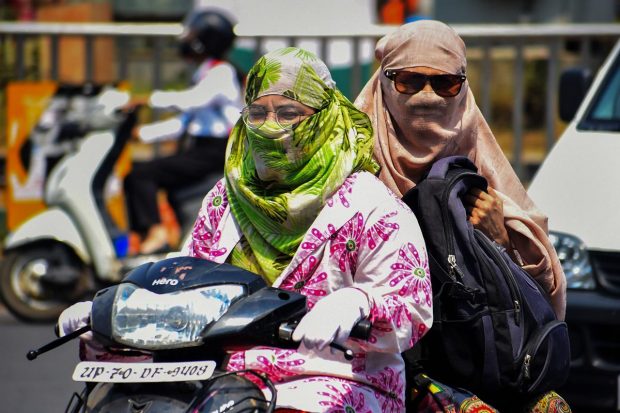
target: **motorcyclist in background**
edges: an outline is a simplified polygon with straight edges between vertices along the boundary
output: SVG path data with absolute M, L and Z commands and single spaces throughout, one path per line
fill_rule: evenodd
M 235 38 L 232 21 L 219 11 L 207 9 L 192 12 L 184 19 L 184 29 L 179 41 L 179 55 L 188 62 L 199 65 L 192 78 L 192 84 L 188 89 L 179 91 L 154 91 L 149 98 L 149 106 L 159 109 L 174 109 L 182 112 L 177 117 L 144 125 L 137 130 L 139 140 L 149 143 L 163 140 L 185 138 L 176 154 L 143 162 L 136 162 L 124 182 L 128 206 L 130 230 L 139 235 L 141 242 L 138 253 L 146 254 L 168 250 L 168 233 L 160 217 L 157 199 L 158 190 L 163 189 L 167 191 L 195 183 L 210 173 L 223 171 L 225 150 L 229 132 L 238 118 L 242 107 L 241 98 L 242 85 L 237 69 L 224 58 L 233 45 Z

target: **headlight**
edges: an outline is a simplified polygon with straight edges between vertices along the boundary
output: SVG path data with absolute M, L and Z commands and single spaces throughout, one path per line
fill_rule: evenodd
M 550 238 L 556 250 L 565 274 L 567 283 L 567 288 L 578 289 L 595 289 L 595 284 L 591 264 L 588 252 L 584 243 L 577 237 L 565 233 L 551 232 Z
M 239 285 L 219 285 L 165 294 L 157 294 L 128 283 L 119 285 L 115 298 L 112 314 L 112 333 L 115 340 L 119 343 L 134 347 L 152 350 L 179 347 L 187 347 L 201 345 L 200 333 L 212 323 L 218 320 L 228 309 L 235 299 L 244 295 L 244 287 Z

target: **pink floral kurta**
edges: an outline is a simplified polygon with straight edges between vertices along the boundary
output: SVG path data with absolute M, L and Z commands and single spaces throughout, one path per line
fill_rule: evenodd
M 337 192 L 327 202 L 303 240 L 289 265 L 273 285 L 280 288 L 296 291 L 307 296 L 310 311 L 318 300 L 339 288 L 354 286 L 367 294 L 371 307 L 372 334 L 369 341 L 349 340 L 346 345 L 356 352 L 353 361 L 346 361 L 341 352 L 327 348 L 322 351 L 311 351 L 302 346 L 297 351 L 263 347 L 233 354 L 228 365 L 229 370 L 252 368 L 266 373 L 276 383 L 278 406 L 295 408 L 315 412 L 404 412 L 404 363 L 399 353 L 413 346 L 432 324 L 432 297 L 427 254 L 422 235 L 413 213 L 371 173 L 363 172 L 351 175 Z M 223 263 L 242 235 L 231 213 L 223 179 L 205 197 L 189 243 L 184 248 L 185 254 Z M 338 308 L 334 308 L 334 317 L 338 317 Z

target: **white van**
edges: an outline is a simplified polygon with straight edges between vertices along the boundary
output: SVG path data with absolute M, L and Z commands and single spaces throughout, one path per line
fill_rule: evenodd
M 565 271 L 568 285 L 567 318 L 571 340 L 571 372 L 567 385 L 561 392 L 575 408 L 582 407 L 576 411 L 620 411 L 620 44 L 619 40 L 584 96 L 589 77 L 582 71 L 570 71 L 563 74 L 560 86 L 560 113 L 562 118 L 570 123 L 534 177 L 528 191 L 535 203 L 548 216 L 551 235 Z

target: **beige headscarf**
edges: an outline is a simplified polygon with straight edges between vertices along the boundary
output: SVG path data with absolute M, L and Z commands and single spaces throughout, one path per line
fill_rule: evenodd
M 566 286 L 565 277 L 555 251 L 548 238 L 547 219 L 534 205 L 499 146 L 475 102 L 467 81 L 463 85 L 459 94 L 451 98 L 443 98 L 432 92 L 419 92 L 413 95 L 398 93 L 391 82 L 382 72 L 387 69 L 391 70 L 415 67 L 428 67 L 452 74 L 466 74 L 465 44 L 453 29 L 438 21 L 424 20 L 404 25 L 380 40 L 374 53 L 382 65 L 368 82 L 354 103 L 369 115 L 375 131 L 375 156 L 381 167 L 379 178 L 400 197 L 411 189 L 437 159 L 453 155 L 468 156 L 477 166 L 480 172 L 504 200 L 505 223 L 512 245 L 523 261 L 524 267 L 550 294 L 556 314 L 563 320 L 565 314 Z

